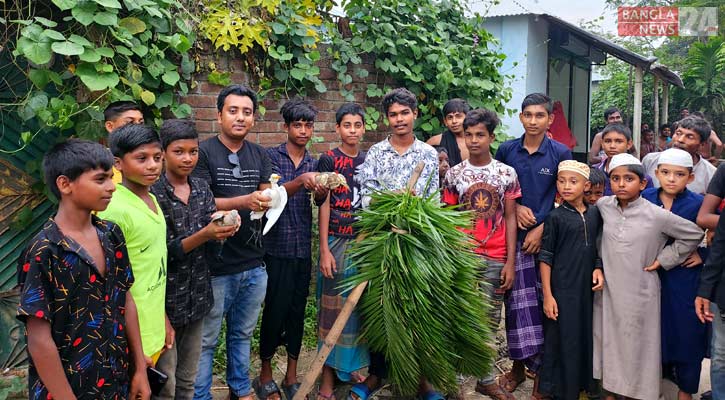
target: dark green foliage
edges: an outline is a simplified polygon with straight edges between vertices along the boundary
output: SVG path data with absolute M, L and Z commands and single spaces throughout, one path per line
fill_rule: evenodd
M 384 352 L 389 366 L 389 378 L 405 394 L 416 393 L 420 376 L 427 378 L 438 389 L 455 393 L 457 387 L 456 372 L 479 377 L 486 373 L 493 359 L 492 332 L 487 319 L 488 303 L 478 290 L 477 274 L 484 263 L 472 250 L 470 238 L 458 229 L 470 225 L 471 213 L 458 211 L 453 207 L 441 207 L 437 194 L 427 198 L 416 197 L 408 193 L 381 192 L 373 194 L 370 208 L 359 212 L 358 229 L 363 238 L 352 247 L 350 256 L 361 272 L 345 284 L 352 286 L 368 280 L 369 285 L 358 306 L 363 315 L 363 334 L 373 350 Z

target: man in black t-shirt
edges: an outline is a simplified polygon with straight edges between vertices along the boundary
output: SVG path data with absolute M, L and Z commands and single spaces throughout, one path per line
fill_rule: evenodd
M 195 399 L 211 399 L 212 363 L 223 316 L 227 317 L 227 382 L 230 388 L 230 399 L 247 398 L 252 390 L 249 378 L 250 342 L 266 292 L 267 274 L 263 261 L 264 251 L 261 240 L 261 220 L 250 221 L 250 211 L 265 211 L 269 206 L 270 198 L 260 192 L 270 186 L 271 163 L 264 148 L 244 139 L 254 125 L 254 114 L 257 108 L 257 94 L 244 85 L 230 85 L 221 90 L 217 100 L 219 135 L 200 143 L 199 160 L 193 175 L 205 179 L 214 193 L 217 210 L 238 210 L 242 220 L 241 227 L 237 233 L 228 239 L 212 254 L 208 254 L 212 279 L 214 306 L 204 320 L 199 368 L 195 384 Z

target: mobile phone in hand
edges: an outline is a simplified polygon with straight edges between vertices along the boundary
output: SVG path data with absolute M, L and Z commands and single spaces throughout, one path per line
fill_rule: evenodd
M 168 376 L 162 372 L 152 367 L 147 367 L 147 375 L 150 387 L 152 394 L 156 396 L 159 395 L 162 389 L 168 380 Z

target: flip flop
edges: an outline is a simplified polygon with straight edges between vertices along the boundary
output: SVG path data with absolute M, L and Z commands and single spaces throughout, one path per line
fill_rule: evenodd
M 364 383 L 358 383 L 352 386 L 347 396 L 346 400 L 367 400 L 378 392 L 382 389 L 383 385 L 381 384 L 373 390 L 369 389 L 367 385 L 363 382 Z
M 336 400 L 336 398 L 334 392 L 334 391 L 327 395 L 326 395 L 321 392 L 319 390 L 316 396 L 316 400 Z
M 276 393 L 281 397 L 281 393 L 279 388 L 274 380 L 272 380 L 264 384 L 261 383 L 260 377 L 257 377 L 253 380 L 252 385 L 253 389 L 258 400 L 267 400 L 272 395 Z
M 292 400 L 299 389 L 301 385 L 300 383 L 296 383 L 289 385 L 285 385 L 283 382 L 282 386 L 282 390 L 284 391 L 286 399 L 288 400 Z

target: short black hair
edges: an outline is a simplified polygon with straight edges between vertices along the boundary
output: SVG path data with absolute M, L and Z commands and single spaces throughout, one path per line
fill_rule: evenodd
M 73 181 L 86 171 L 98 168 L 108 171 L 112 168 L 114 162 L 113 156 L 109 150 L 101 144 L 87 140 L 77 139 L 70 139 L 55 145 L 43 156 L 42 166 L 45 182 L 50 191 L 58 200 L 62 198 L 56 183 L 57 178 L 62 175 Z
M 396 88 L 386 93 L 382 100 L 382 109 L 386 117 L 390 107 L 395 103 L 410 107 L 413 112 L 417 111 L 418 103 L 416 97 L 412 92 L 405 88 Z
M 627 168 L 628 171 L 633 173 L 637 175 L 638 176 L 640 180 L 644 180 L 646 177 L 645 170 L 643 166 L 642 165 L 634 164 L 629 164 L 627 165 L 622 165 L 622 166 Z M 611 175 L 611 170 L 610 173 Z
M 691 112 L 690 115 L 699 117 L 705 119 L 706 119 L 704 113 L 701 111 L 693 111 L 695 112 Z
M 156 131 L 152 128 L 146 125 L 128 124 L 113 130 L 109 136 L 109 146 L 112 152 L 115 157 L 121 158 L 126 154 L 145 144 L 155 143 L 161 146 L 161 141 Z
M 448 115 L 452 113 L 461 112 L 459 113 L 467 114 L 471 109 L 469 104 L 463 99 L 459 98 L 455 98 L 448 101 L 444 106 L 442 111 L 444 118 Z
M 619 113 L 620 115 L 622 114 L 619 108 L 615 107 L 608 107 L 604 112 L 604 119 L 607 120 L 608 120 L 609 116 L 615 113 Z
M 362 107 L 355 103 L 346 103 L 340 106 L 336 112 L 336 124 L 338 125 L 342 122 L 343 118 L 347 115 L 357 115 L 361 117 L 364 124 L 365 118 L 365 113 Z
M 188 119 L 169 119 L 163 121 L 162 125 L 159 132 L 160 135 L 162 148 L 165 150 L 173 141 L 187 139 L 194 139 L 198 140 L 199 137 L 195 127 L 195 123 Z
M 619 123 L 612 123 L 614 124 L 609 124 L 605 126 L 605 127 L 602 131 L 602 140 L 607 135 L 605 134 L 612 132 L 616 132 L 621 134 L 625 136 L 628 141 L 632 141 L 632 133 L 630 129 L 624 125 Z
M 686 129 L 694 131 L 700 136 L 701 142 L 705 142 L 709 139 L 712 129 L 709 123 L 705 119 L 695 116 L 691 115 L 682 119 L 678 122 L 678 127 L 681 129 Z
M 605 185 L 607 179 L 608 179 L 604 171 L 598 168 L 590 168 L 589 179 L 588 179 L 592 186 L 603 185 Z
M 553 103 L 550 97 L 545 94 L 541 93 L 531 93 L 526 96 L 523 100 L 521 106 L 521 112 L 523 112 L 526 107 L 534 105 L 543 105 L 549 115 L 553 112 Z
M 670 124 L 666 123 L 663 124 L 659 126 L 659 132 L 663 132 L 665 128 L 669 129 L 671 128 Z
M 286 124 L 288 125 L 293 122 L 297 121 L 314 122 L 315 119 L 318 112 L 316 108 L 310 103 L 298 97 L 289 100 L 281 107 L 280 111 Z
M 258 107 L 258 102 L 257 95 L 252 89 L 245 85 L 241 84 L 235 84 L 224 87 L 219 93 L 217 99 L 217 108 L 218 112 L 222 111 L 224 103 L 226 99 L 229 95 L 235 95 L 250 98 L 253 104 L 253 112 L 256 112 Z
M 448 154 L 448 152 L 446 148 L 442 146 L 438 145 L 440 146 L 433 146 L 437 153 L 438 154 L 443 153 Z
M 500 120 L 495 112 L 484 108 L 471 110 L 467 113 L 463 122 L 464 129 L 480 124 L 484 124 L 490 135 L 495 135 L 494 131 L 500 123 Z
M 134 110 L 142 112 L 140 106 L 136 103 L 132 101 L 117 101 L 109 104 L 104 111 L 104 118 L 105 122 L 112 121 L 119 117 L 123 113 L 130 110 Z

